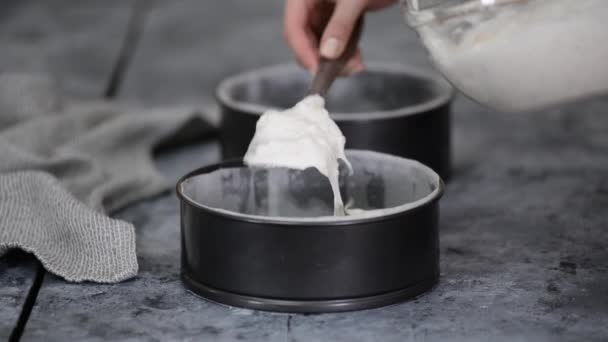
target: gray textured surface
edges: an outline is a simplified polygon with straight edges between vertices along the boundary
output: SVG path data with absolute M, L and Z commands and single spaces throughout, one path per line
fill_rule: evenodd
M 35 71 L 52 72 L 61 77 L 64 89 L 70 96 L 85 97 L 98 97 L 102 94 L 113 64 L 120 47 L 128 19 L 128 9 L 131 1 L 83 1 L 57 0 L 50 4 L 44 1 L 32 0 L 8 0 L 2 2 L 0 13 L 0 71 Z M 35 272 L 31 257 L 17 254 L 14 261 L 0 258 L 0 340 L 9 335 L 18 316 L 33 279 Z
M 456 149 L 458 171 L 444 198 L 442 216 L 442 276 L 440 285 L 432 292 L 414 301 L 391 307 L 355 313 L 306 316 L 291 316 L 229 309 L 202 301 L 183 290 L 178 280 L 179 260 L 177 202 L 173 196 L 166 196 L 140 204 L 122 213 L 121 217 L 134 222 L 138 228 L 138 245 L 142 269 L 135 281 L 111 286 L 67 284 L 55 279 L 47 281 L 40 295 L 37 309 L 29 323 L 26 337 L 33 338 L 54 337 L 58 340 L 67 338 L 114 339 L 153 337 L 163 340 L 200 339 L 264 341 L 268 340 L 317 341 L 401 341 L 408 337 L 419 339 L 490 340 L 604 340 L 608 333 L 608 278 L 605 222 L 607 162 L 604 158 L 606 143 L 603 132 L 608 126 L 602 111 L 607 101 L 598 100 L 586 104 L 587 111 L 539 113 L 537 117 L 489 115 L 465 100 L 457 104 Z M 173 180 L 188 170 L 219 158 L 216 144 L 202 144 L 162 156 L 158 162 L 162 171 Z M 579 118 L 573 126 L 563 126 L 573 115 Z
M 67 0 L 42 1 L 38 0 L 3 0 L 0 16 L 0 45 L 2 49 L 0 56 L 0 70 L 52 72 L 56 76 L 61 78 L 61 83 L 65 91 L 75 96 L 97 98 L 102 95 L 123 40 L 129 17 L 129 10 L 134 0 L 112 0 L 108 1 L 88 0 L 81 1 Z
M 141 269 L 138 279 L 115 285 L 68 284 L 53 277 L 47 277 L 23 340 L 120 340 L 124 339 L 161 340 L 331 341 L 476 340 L 488 341 L 539 340 L 602 341 L 608 336 L 608 219 L 604 210 L 608 205 L 608 99 L 603 98 L 532 115 L 507 115 L 492 113 L 462 98 L 456 102 L 454 119 L 455 175 L 441 204 L 442 278 L 438 288 L 419 299 L 396 306 L 354 313 L 306 316 L 273 314 L 226 308 L 202 301 L 183 290 L 179 281 L 179 253 L 177 201 L 172 194 L 141 203 L 121 213 L 120 217 L 134 222 L 138 231 L 138 250 Z M 246 68 L 283 61 L 290 56 L 280 39 L 280 5 L 254 7 L 235 0 L 211 7 L 197 0 L 157 3 L 134 64 L 129 71 L 122 96 L 125 100 L 147 102 L 205 102 L 212 94 L 211 86 L 226 74 Z M 424 54 L 412 35 L 406 36 L 395 12 L 370 17 L 364 50 L 374 59 L 408 61 L 416 65 L 426 65 Z M 205 143 L 164 154 L 158 159 L 161 170 L 173 180 L 186 171 L 218 159 L 217 144 Z M 231 21 L 224 16 L 236 7 L 239 19 Z
M 7 340 L 18 319 L 18 317 L 36 273 L 36 266 L 33 257 L 22 253 L 10 252 L 0 260 L 0 340 Z

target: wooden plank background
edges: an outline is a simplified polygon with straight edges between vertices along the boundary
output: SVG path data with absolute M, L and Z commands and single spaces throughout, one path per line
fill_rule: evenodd
M 22 340 L 101 340 L 326 341 L 402 341 L 407 339 L 502 340 L 548 340 L 571 339 L 600 340 L 608 334 L 608 271 L 604 265 L 608 257 L 605 209 L 607 203 L 608 139 L 607 97 L 529 115 L 507 115 L 491 112 L 459 96 L 454 108 L 455 177 L 442 201 L 442 279 L 436 290 L 408 304 L 348 314 L 312 315 L 285 315 L 226 308 L 200 299 L 186 291 L 179 281 L 179 232 L 178 203 L 173 193 L 145 201 L 125 210 L 116 216 L 135 223 L 140 271 L 136 279 L 113 285 L 71 284 L 49 274 L 45 278 Z M 255 67 L 290 61 L 292 56 L 281 37 L 282 1 L 228 1 L 214 2 L 194 0 L 145 1 L 149 8 L 133 58 L 120 81 L 116 99 L 148 105 L 193 104 L 212 111 L 214 86 L 225 76 Z M 13 1 L 0 16 L 0 43 L 14 51 L 0 55 L 0 69 L 49 70 L 62 76 L 69 92 L 82 97 L 101 97 L 127 30 L 132 2 L 59 0 L 50 7 L 44 1 Z M 362 51 L 371 60 L 402 62 L 428 69 L 430 63 L 415 34 L 404 27 L 397 9 L 368 16 Z M 220 159 L 217 142 L 209 141 L 162 153 L 158 158 L 158 166 L 171 182 L 191 169 Z M 27 263 L 17 267 L 0 258 L 0 296 L 1 318 L 16 316 L 35 272 Z M 0 323 L 0 339 L 12 324 Z

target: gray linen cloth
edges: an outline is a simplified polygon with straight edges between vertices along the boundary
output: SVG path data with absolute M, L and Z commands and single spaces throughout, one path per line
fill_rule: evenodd
M 52 78 L 39 74 L 16 73 L 0 73 L 0 256 L 9 248 L 18 248 L 33 253 L 48 271 L 73 282 L 90 281 L 105 283 L 117 282 L 136 276 L 138 268 L 135 243 L 135 230 L 133 224 L 110 218 L 107 214 L 138 200 L 164 192 L 169 185 L 155 169 L 151 153 L 156 145 L 176 135 L 183 127 L 192 130 L 193 125 L 200 125 L 200 135 L 212 131 L 217 121 L 215 117 L 183 109 L 165 109 L 143 110 L 109 102 L 75 102 L 62 98 Z

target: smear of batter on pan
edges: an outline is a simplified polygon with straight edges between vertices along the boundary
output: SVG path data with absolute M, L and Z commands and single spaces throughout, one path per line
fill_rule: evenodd
M 345 155 L 344 148 L 346 140 L 336 123 L 331 119 L 325 107 L 325 100 L 320 95 L 312 95 L 303 99 L 293 107 L 283 111 L 271 110 L 264 113 L 257 122 L 255 134 L 244 157 L 245 165 L 261 167 L 283 167 L 298 170 L 302 170 L 313 167 L 329 179 L 334 197 L 334 216 L 344 216 L 344 207 L 339 188 L 339 160 L 343 160 L 352 173 L 352 168 Z

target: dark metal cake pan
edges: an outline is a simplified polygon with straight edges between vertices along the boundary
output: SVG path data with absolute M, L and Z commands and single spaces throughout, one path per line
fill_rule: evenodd
M 327 96 L 327 108 L 346 137 L 346 148 L 372 150 L 417 160 L 429 166 L 439 173 L 443 179 L 448 179 L 451 172 L 450 112 L 453 93 L 452 87 L 438 75 L 410 67 L 391 64 L 371 63 L 366 71 L 351 77 L 340 79 L 333 85 Z M 230 77 L 221 82 L 216 93 L 222 116 L 221 143 L 224 159 L 242 158 L 254 133 L 257 120 L 262 113 L 271 108 L 282 109 L 291 107 L 303 97 L 310 86 L 311 76 L 305 71 L 294 65 L 280 65 L 250 71 Z
M 354 175 L 341 178 L 341 191 L 345 199 L 358 208 L 368 210 L 363 216 L 332 217 L 332 196 L 328 181 L 312 168 L 303 172 L 283 169 L 263 170 L 244 167 L 240 160 L 224 162 L 198 169 L 184 176 L 176 185 L 181 204 L 182 279 L 188 289 L 210 300 L 232 306 L 271 311 L 316 313 L 357 310 L 382 306 L 410 299 L 428 290 L 437 282 L 439 274 L 438 202 L 443 192 L 443 183 L 435 172 L 419 162 L 369 151 L 346 151 L 354 169 Z

